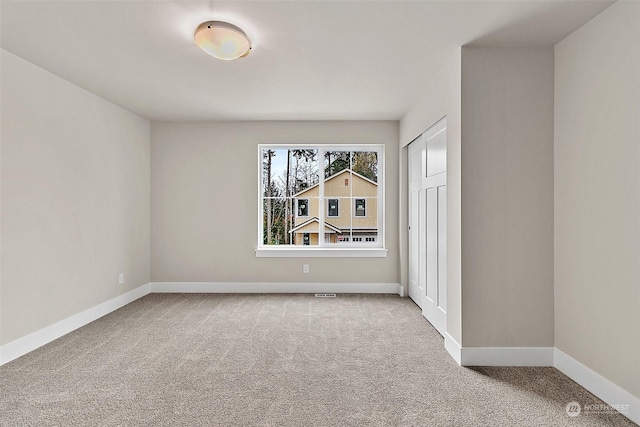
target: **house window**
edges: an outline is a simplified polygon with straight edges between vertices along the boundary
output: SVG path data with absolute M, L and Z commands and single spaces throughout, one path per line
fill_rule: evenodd
M 308 216 L 309 204 L 309 200 L 307 199 L 297 199 L 297 215 L 300 217 L 306 217 Z
M 335 249 L 347 250 L 362 248 L 383 250 L 365 256 L 384 256 L 384 197 L 382 189 L 384 185 L 384 145 L 259 145 L 258 241 L 257 256 L 307 256 L 293 254 L 298 250 L 314 256 L 313 249 L 325 251 Z M 354 238 L 352 234 L 364 232 L 375 239 Z M 293 255 L 272 255 L 272 250 Z M 351 256 L 360 256 L 366 250 Z
M 328 203 L 327 216 L 330 217 L 338 217 L 339 215 L 339 200 L 337 199 L 328 199 Z
M 366 199 L 355 199 L 355 216 L 358 217 L 365 217 L 366 215 Z

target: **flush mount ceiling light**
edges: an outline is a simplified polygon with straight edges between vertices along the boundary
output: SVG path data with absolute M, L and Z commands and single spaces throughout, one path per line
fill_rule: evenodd
M 221 21 L 208 21 L 200 24 L 197 28 L 194 35 L 194 40 L 195 44 L 208 54 L 222 60 L 233 60 L 248 55 L 251 49 L 251 43 L 244 31 L 235 25 Z

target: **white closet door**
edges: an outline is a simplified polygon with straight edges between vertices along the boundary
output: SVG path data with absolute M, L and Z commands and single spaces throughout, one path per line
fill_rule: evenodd
M 409 146 L 409 222 L 410 226 L 409 237 L 409 295 L 422 309 L 423 314 L 442 335 L 446 330 L 446 297 L 447 293 L 446 254 L 446 226 L 447 222 L 446 211 L 447 196 L 446 181 L 446 121 L 443 119 L 434 125 Z

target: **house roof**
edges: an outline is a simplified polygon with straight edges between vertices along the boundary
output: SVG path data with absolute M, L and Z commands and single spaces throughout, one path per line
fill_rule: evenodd
M 355 176 L 372 184 L 376 186 L 379 185 L 374 181 L 369 179 L 362 175 L 355 172 L 348 168 L 342 170 L 335 174 L 325 179 L 324 182 L 329 181 L 347 172 L 351 172 Z M 297 197 L 302 194 L 311 190 L 319 185 L 319 183 L 298 192 L 291 197 Z
M 290 233 L 292 233 L 300 229 L 305 227 L 310 224 L 314 222 L 319 223 L 319 219 L 317 217 L 313 217 L 298 225 L 291 230 L 290 229 Z M 325 221 L 325 227 L 330 229 L 336 232 L 337 233 L 341 233 L 341 229 Z

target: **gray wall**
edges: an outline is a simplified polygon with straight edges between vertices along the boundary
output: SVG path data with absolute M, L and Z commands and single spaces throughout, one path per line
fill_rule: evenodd
M 552 48 L 487 48 L 463 47 L 462 52 L 462 314 L 463 347 L 553 347 L 553 92 L 554 60 Z
M 1 97 L 2 101 L 1 121 L 2 153 L 1 271 L 0 344 L 5 344 L 124 293 L 150 281 L 149 258 L 150 126 L 149 122 L 2 49 Z M 125 285 L 118 285 L 118 273 L 125 273 Z
M 152 150 L 151 163 L 152 257 L 152 282 L 232 282 L 399 283 L 398 252 L 398 122 L 227 122 L 151 123 Z M 387 258 L 256 258 L 254 251 L 257 245 L 257 213 L 258 143 L 305 144 L 314 143 L 385 144 L 385 176 L 386 208 L 385 215 Z M 302 274 L 302 263 L 310 264 L 310 274 Z
M 401 121 L 401 194 L 406 193 L 406 145 L 440 118 L 447 115 L 448 243 L 448 270 L 447 333 L 464 347 L 553 347 L 553 48 L 471 48 L 463 47 L 447 64 Z M 407 203 L 404 197 L 401 201 L 400 226 L 402 283 L 407 284 Z
M 400 208 L 400 236 L 402 283 L 407 287 L 408 263 L 408 207 L 407 196 L 408 192 L 407 179 L 407 145 L 442 117 L 447 116 L 447 277 L 448 281 L 447 294 L 447 333 L 460 345 L 462 335 L 461 288 L 461 148 L 461 50 L 458 50 L 443 68 L 438 75 L 425 89 L 415 104 L 400 121 L 400 167 L 401 185 L 400 192 L 402 196 Z
M 640 48 L 640 2 L 617 2 L 556 46 L 555 139 L 555 340 L 557 348 L 640 398 L 640 231 Z

